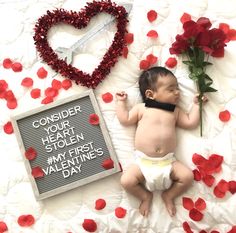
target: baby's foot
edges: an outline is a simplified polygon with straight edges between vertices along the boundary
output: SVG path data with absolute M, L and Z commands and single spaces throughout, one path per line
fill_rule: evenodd
M 175 216 L 176 212 L 176 209 L 173 199 L 169 198 L 166 192 L 163 192 L 162 194 L 162 198 L 165 204 L 166 208 L 168 212 L 171 217 Z
M 140 213 L 144 216 L 147 217 L 149 213 L 152 201 L 153 195 L 154 194 L 150 193 L 148 194 L 146 199 L 142 200 L 140 205 L 139 208 Z

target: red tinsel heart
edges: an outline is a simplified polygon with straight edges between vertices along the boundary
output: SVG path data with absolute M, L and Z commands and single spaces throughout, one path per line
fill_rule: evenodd
M 89 3 L 79 12 L 67 11 L 63 9 L 57 9 L 51 12 L 49 10 L 44 16 L 40 17 L 35 26 L 35 33 L 34 37 L 36 48 L 44 61 L 53 69 L 58 72 L 63 76 L 75 81 L 78 84 L 85 86 L 94 88 L 110 73 L 110 69 L 114 66 L 122 52 L 125 45 L 125 41 L 126 27 L 128 20 L 126 19 L 127 13 L 123 6 L 119 6 L 109 1 L 94 1 Z M 47 38 L 48 31 L 54 26 L 59 23 L 65 23 L 73 26 L 78 29 L 81 29 L 86 27 L 92 18 L 101 12 L 105 12 L 115 17 L 117 22 L 117 31 L 111 44 L 97 68 L 93 72 L 91 75 L 79 70 L 71 65 L 66 63 L 66 61 L 58 58 L 58 56 L 49 45 Z

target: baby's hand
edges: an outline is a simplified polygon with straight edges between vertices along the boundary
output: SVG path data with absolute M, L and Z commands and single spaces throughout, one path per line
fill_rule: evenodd
M 198 95 L 195 95 L 194 99 L 194 103 L 199 104 L 199 98 L 200 94 L 196 94 Z M 209 100 L 208 99 L 207 96 L 203 95 L 202 98 L 202 102 L 205 103 Z
M 120 101 L 125 101 L 126 100 L 128 95 L 126 94 L 128 93 L 126 93 L 124 91 L 116 93 L 116 99 Z

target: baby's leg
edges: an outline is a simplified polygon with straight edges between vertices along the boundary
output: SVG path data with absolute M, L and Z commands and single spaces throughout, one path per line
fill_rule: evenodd
M 139 208 L 140 212 L 143 216 L 147 216 L 150 210 L 150 208 L 152 201 L 153 194 L 149 191 L 144 188 L 142 184 L 145 179 L 140 169 L 137 165 L 132 165 L 129 169 L 122 174 L 121 180 L 121 184 L 124 189 L 136 197 L 140 200 L 141 200 L 141 203 Z
M 171 178 L 173 182 L 172 186 L 167 190 L 162 193 L 162 197 L 165 203 L 167 210 L 172 218 L 176 213 L 176 208 L 174 203 L 174 199 L 180 195 L 185 192 L 192 183 L 193 179 L 193 174 L 191 170 L 181 163 L 177 161 L 175 161 L 172 167 Z

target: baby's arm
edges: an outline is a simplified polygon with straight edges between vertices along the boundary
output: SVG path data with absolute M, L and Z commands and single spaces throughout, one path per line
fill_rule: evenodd
M 194 99 L 194 102 L 191 111 L 188 113 L 185 112 L 181 109 L 179 109 L 179 111 L 177 119 L 177 125 L 182 128 L 191 129 L 192 129 L 198 126 L 200 119 L 199 104 L 198 95 L 196 95 Z M 202 101 L 203 99 L 203 103 L 207 102 L 208 100 L 206 96 L 203 96 Z
M 118 119 L 119 120 L 121 124 L 129 126 L 128 125 L 136 124 L 138 120 L 138 117 L 139 109 L 138 105 L 136 105 L 129 111 L 127 107 L 127 97 L 128 97 L 127 93 L 123 92 L 118 92 L 120 93 L 116 93 L 116 112 Z

